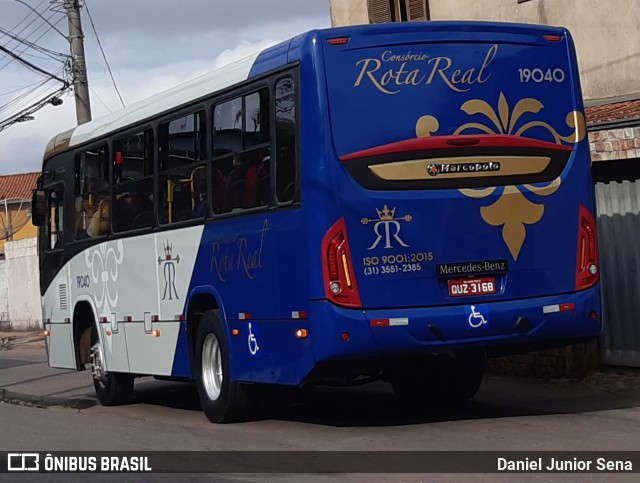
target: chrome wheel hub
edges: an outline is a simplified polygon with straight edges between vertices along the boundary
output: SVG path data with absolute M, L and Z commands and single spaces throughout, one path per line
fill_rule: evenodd
M 211 400 L 217 400 L 220 395 L 223 381 L 222 362 L 221 351 L 218 339 L 214 334 L 208 334 L 204 341 L 202 349 L 202 382 L 205 390 L 208 396 Z
M 104 367 L 104 359 L 102 345 L 98 342 L 91 347 L 91 367 L 93 378 L 98 381 L 104 384 L 107 382 L 107 373 Z

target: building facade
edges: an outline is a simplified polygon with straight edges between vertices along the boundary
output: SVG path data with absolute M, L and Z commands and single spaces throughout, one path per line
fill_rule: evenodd
M 3 259 L 5 255 L 5 242 L 19 240 L 27 238 L 35 238 L 37 235 L 37 229 L 31 222 L 31 201 L 32 191 L 35 187 L 39 172 L 0 176 L 0 259 Z
M 29 330 L 42 328 L 37 247 L 37 229 L 31 222 L 31 198 L 39 173 L 25 173 L 19 174 L 0 176 L 0 329 Z
M 624 0 L 402 0 L 331 0 L 331 14 L 333 26 L 340 26 L 391 21 L 434 20 L 472 20 L 517 22 L 565 26 L 570 30 L 576 44 L 584 97 L 588 105 L 595 104 L 614 99 L 640 99 L 640 83 L 636 80 L 640 67 L 640 2 Z

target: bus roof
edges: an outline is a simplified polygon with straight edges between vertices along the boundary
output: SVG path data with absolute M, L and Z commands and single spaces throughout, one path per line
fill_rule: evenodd
M 469 31 L 471 27 L 479 32 L 498 32 L 505 35 L 519 34 L 564 33 L 562 28 L 528 24 L 481 22 L 442 21 L 410 22 L 351 26 L 311 31 L 293 38 L 251 55 L 133 104 L 123 109 L 109 114 L 56 135 L 50 140 L 45 149 L 44 160 L 71 147 L 86 143 L 105 135 L 129 127 L 186 104 L 193 102 L 267 71 L 293 61 L 304 41 L 317 33 L 324 39 L 341 36 L 364 35 L 375 36 L 380 39 L 380 34 L 393 34 L 400 31 L 409 32 L 413 30 L 423 32 L 427 29 L 434 33 Z

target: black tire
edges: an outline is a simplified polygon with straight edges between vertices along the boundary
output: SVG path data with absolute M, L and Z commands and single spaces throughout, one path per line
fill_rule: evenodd
M 198 327 L 195 350 L 195 370 L 199 397 L 203 410 L 209 421 L 216 423 L 238 422 L 248 419 L 252 411 L 252 401 L 248 393 L 250 388 L 238 382 L 230 381 L 229 352 L 225 332 L 217 311 L 209 310 L 202 317 Z
M 104 368 L 104 351 L 96 330 L 94 326 L 91 351 L 91 361 L 93 380 L 95 390 L 98 401 L 104 406 L 114 406 L 129 403 L 132 399 L 134 384 L 134 375 L 126 373 L 107 372 Z
M 479 388 L 483 379 L 485 356 L 483 351 L 467 351 L 456 354 L 455 356 L 443 355 L 432 356 L 418 361 L 405 368 L 404 373 L 397 374 L 391 381 L 393 389 L 398 396 L 412 402 L 439 405 L 454 405 L 464 403 L 475 395 Z

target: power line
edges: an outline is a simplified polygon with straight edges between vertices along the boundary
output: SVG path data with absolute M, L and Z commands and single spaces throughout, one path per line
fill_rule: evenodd
M 25 6 L 30 9 L 46 22 L 52 28 L 58 33 L 65 39 L 69 38 L 68 37 L 58 29 L 56 28 L 54 24 L 52 24 L 39 13 L 36 9 L 32 7 L 22 0 L 13 0 Z M 42 1 L 38 6 L 42 4 Z
M 12 57 L 16 60 L 29 68 L 34 71 L 58 81 L 64 84 L 64 85 L 68 85 L 67 81 L 64 80 L 42 69 L 26 60 L 2 46 L 0 46 L 0 50 Z
M 123 108 L 126 107 L 117 85 L 110 66 L 103 48 L 100 39 L 96 30 L 94 22 L 92 17 L 90 13 L 87 1 L 85 1 L 85 8 L 89 19 L 99 47 L 106 65 L 108 71 L 114 86 L 116 92 L 119 98 Z
M 38 45 L 28 40 L 10 32 L 0 27 L 0 32 L 3 36 L 7 36 L 16 41 L 24 45 L 45 55 L 54 60 L 58 60 L 62 59 L 65 61 L 68 59 L 69 55 L 54 51 Z M 15 52 L 16 48 L 11 51 Z
M 0 122 L 0 132 L 10 126 L 16 123 L 28 120 L 31 115 L 46 105 L 50 103 L 53 105 L 58 105 L 61 103 L 60 96 L 69 89 L 69 86 L 64 86 L 39 101 L 24 109 L 20 112 Z
M 57 13 L 53 13 L 46 18 L 36 10 L 32 11 L 44 21 L 26 36 L 29 37 L 37 33 L 40 28 L 46 24 L 51 25 L 50 27 L 41 34 L 32 42 L 25 38 L 17 37 L 36 21 L 33 19 L 18 32 L 14 34 L 3 29 L 3 36 L 9 36 L 15 41 L 26 46 L 19 52 L 19 55 L 24 54 L 29 47 L 33 48 L 37 50 L 42 48 L 38 48 L 35 43 L 51 31 L 53 27 L 62 21 L 64 17 L 60 17 L 53 26 L 49 20 Z M 14 62 L 15 59 L 11 58 L 4 65 L 0 66 L 0 70 L 4 69 Z M 15 53 L 19 50 L 19 46 L 17 45 L 10 50 Z M 14 29 L 30 16 L 30 14 L 18 23 Z M 41 1 L 38 6 L 43 3 Z

